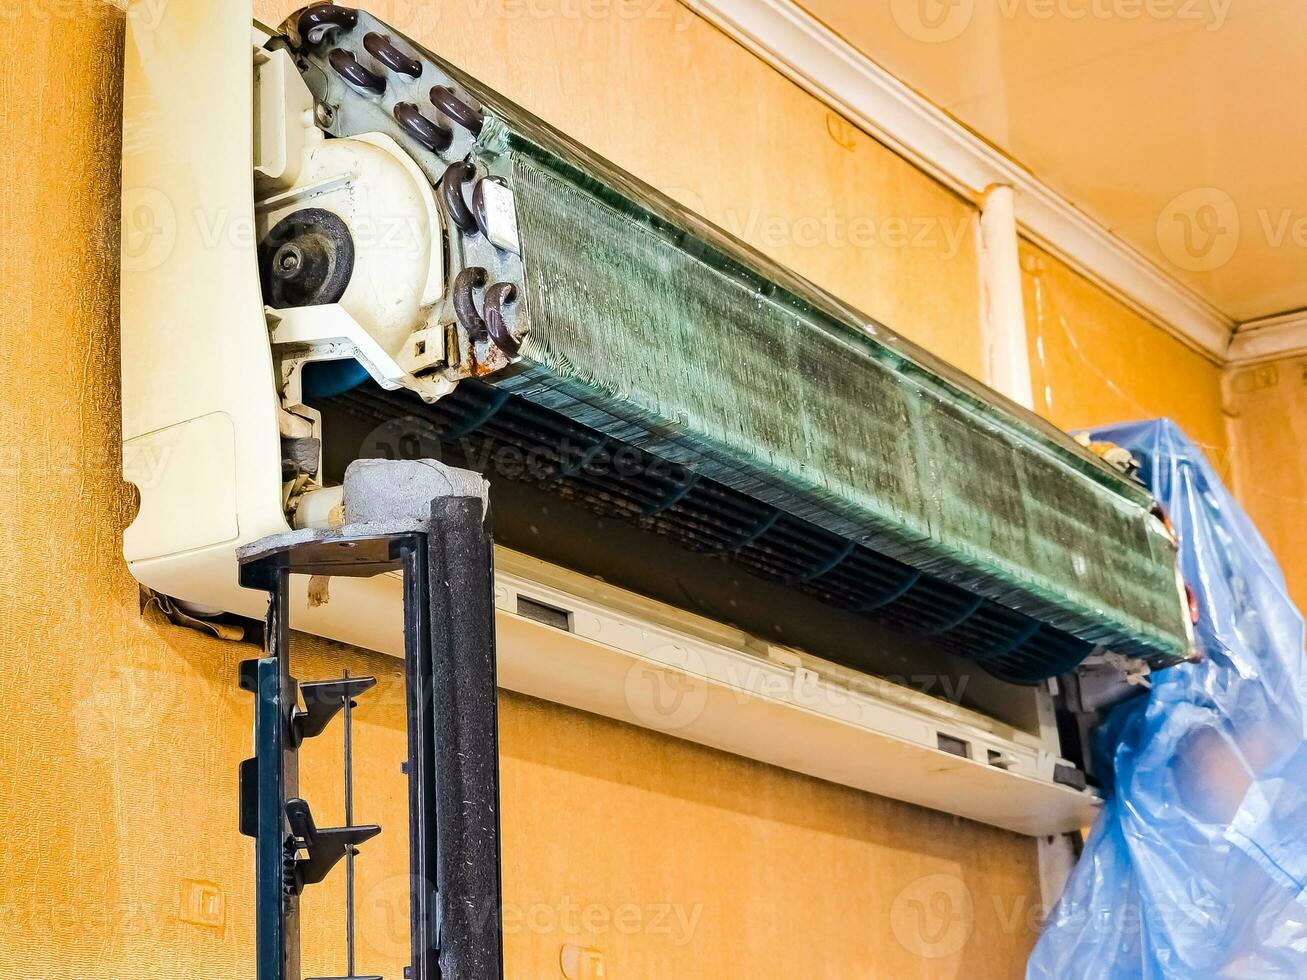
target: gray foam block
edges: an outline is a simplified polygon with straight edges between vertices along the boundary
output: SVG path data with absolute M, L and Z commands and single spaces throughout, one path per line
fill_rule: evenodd
M 471 497 L 481 500 L 483 516 L 488 508 L 488 482 L 475 471 L 451 467 L 435 460 L 401 460 L 363 459 L 351 463 L 346 470 L 343 495 L 345 524 L 389 522 L 408 519 L 423 520 L 430 517 L 432 501 L 450 497 Z

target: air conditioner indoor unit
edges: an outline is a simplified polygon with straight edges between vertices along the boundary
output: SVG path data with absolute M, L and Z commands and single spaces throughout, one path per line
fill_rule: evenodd
M 271 31 L 254 24 L 250 3 L 175 5 L 157 25 L 128 25 L 123 176 L 122 354 L 125 469 L 141 500 L 123 547 L 137 580 L 191 617 L 262 616 L 266 596 L 238 587 L 235 549 L 272 533 L 330 523 L 345 466 L 359 457 L 436 457 L 488 473 L 495 517 L 500 678 L 503 686 L 849 785 L 1034 835 L 1076 829 L 1091 819 L 1099 797 L 1086 780 L 1082 738 L 1096 705 L 1189 655 L 1192 635 L 1172 538 L 1144 489 L 1057 430 L 701 220 L 364 12 L 318 3 Z M 298 588 L 297 628 L 377 651 L 401 653 L 398 581 L 333 579 L 325 605 Z

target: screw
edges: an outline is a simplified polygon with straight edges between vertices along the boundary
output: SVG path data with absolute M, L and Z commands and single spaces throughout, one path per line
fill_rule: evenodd
M 304 256 L 299 247 L 293 243 L 286 243 L 279 248 L 274 257 L 274 271 L 279 278 L 288 279 L 295 278 L 299 273 L 304 263 Z

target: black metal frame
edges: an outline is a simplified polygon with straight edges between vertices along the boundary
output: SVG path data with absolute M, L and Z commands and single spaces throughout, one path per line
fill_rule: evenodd
M 299 894 L 304 886 L 321 880 L 341 857 L 352 858 L 356 845 L 381 831 L 375 826 L 317 829 L 298 793 L 298 750 L 303 739 L 319 733 L 348 700 L 372 685 L 371 677 L 299 685 L 290 670 L 288 595 L 291 574 L 366 577 L 402 569 L 404 576 L 404 625 L 409 797 L 411 965 L 404 975 L 412 980 L 488 980 L 502 978 L 501 902 L 492 545 L 480 498 L 451 497 L 434 500 L 430 520 L 275 535 L 240 549 L 240 584 L 270 593 L 263 658 L 242 664 L 241 684 L 256 695 L 255 756 L 241 767 L 241 831 L 256 838 L 257 980 L 299 980 Z M 298 708 L 299 693 L 330 686 L 339 706 L 322 708 L 306 697 L 307 711 Z

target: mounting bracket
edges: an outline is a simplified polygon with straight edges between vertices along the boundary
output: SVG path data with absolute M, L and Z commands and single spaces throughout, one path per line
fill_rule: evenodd
M 257 980 L 301 980 L 299 948 L 299 899 L 302 888 L 321 881 L 343 857 L 352 864 L 355 846 L 381 832 L 376 825 L 318 829 L 298 788 L 298 753 L 303 742 L 322 732 L 343 707 L 348 725 L 351 699 L 374 686 L 370 677 L 298 684 L 291 672 L 288 593 L 292 574 L 362 577 L 403 570 L 409 800 L 411 963 L 404 975 L 411 980 L 488 980 L 502 977 L 501 897 L 492 546 L 482 497 L 444 496 L 431 501 L 429 517 L 379 522 L 372 519 L 329 530 L 302 530 L 268 537 L 239 549 L 241 585 L 270 593 L 262 658 L 241 665 L 241 686 L 255 694 L 255 756 L 241 766 L 241 832 L 255 838 Z M 352 893 L 349 889 L 350 968 L 353 977 Z

